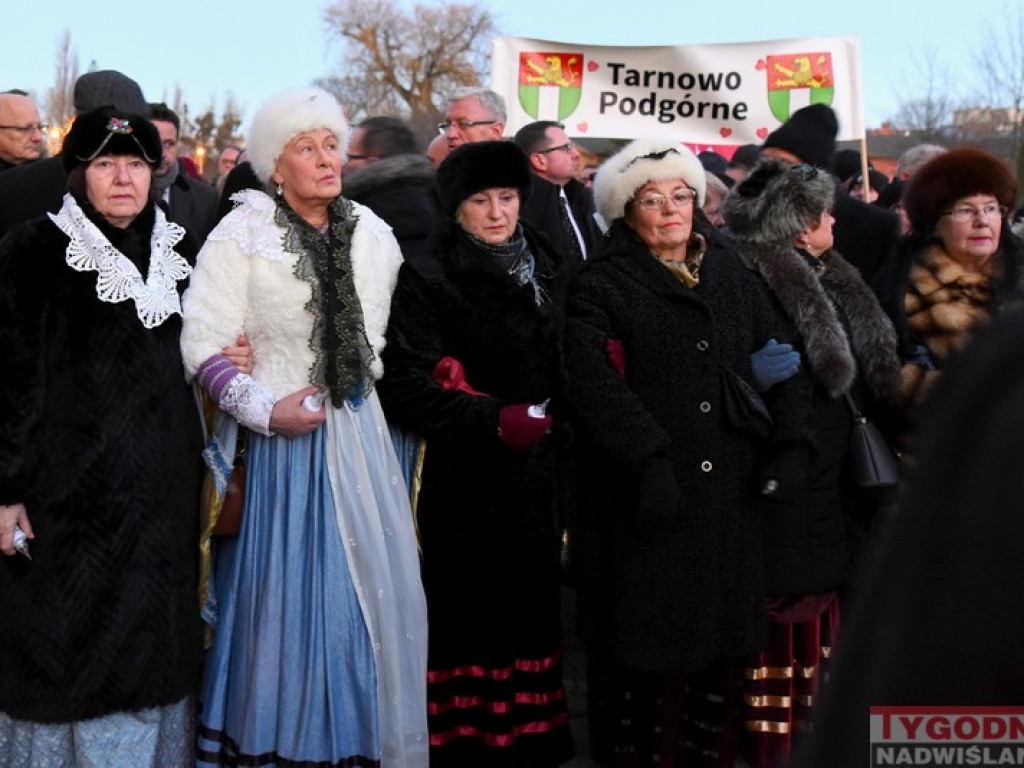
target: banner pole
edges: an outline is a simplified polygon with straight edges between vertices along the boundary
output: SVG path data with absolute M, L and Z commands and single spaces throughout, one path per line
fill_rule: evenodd
M 866 130 L 865 135 L 861 137 L 861 170 L 863 186 L 863 198 L 866 203 L 869 199 L 869 193 L 870 187 L 868 163 L 868 156 L 866 136 Z

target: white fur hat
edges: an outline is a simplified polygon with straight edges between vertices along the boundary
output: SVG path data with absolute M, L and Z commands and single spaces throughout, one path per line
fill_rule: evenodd
M 335 134 L 343 152 L 347 149 L 349 134 L 348 122 L 337 98 L 322 89 L 310 87 L 285 91 L 277 94 L 264 103 L 254 115 L 247 141 L 247 153 L 256 175 L 265 183 L 269 182 L 283 149 L 293 137 L 302 132 L 324 128 L 332 130 Z
M 681 179 L 697 193 L 697 205 L 702 206 L 705 198 L 706 184 L 704 168 L 694 154 L 686 147 L 677 141 L 653 139 L 640 139 L 632 142 L 602 164 L 594 178 L 594 192 L 596 207 L 606 222 L 610 223 L 624 216 L 626 204 L 645 183 Z

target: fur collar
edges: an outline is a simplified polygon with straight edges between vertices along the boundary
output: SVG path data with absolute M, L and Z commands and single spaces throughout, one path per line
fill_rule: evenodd
M 412 181 L 433 182 L 435 175 L 434 168 L 426 156 L 407 154 L 383 158 L 346 174 L 343 179 L 344 194 L 349 198 L 357 200 L 361 197 L 397 183 L 408 183 Z
M 938 244 L 932 244 L 917 253 L 910 266 L 908 287 L 905 303 L 907 321 L 911 330 L 937 360 L 945 362 L 956 352 L 964 348 L 975 328 L 989 319 L 994 309 L 994 298 L 999 272 L 999 260 L 994 257 L 986 263 L 981 271 L 973 272 L 966 269 Z
M 737 247 L 743 260 L 762 276 L 803 339 L 806 361 L 815 379 L 835 397 L 848 391 L 856 379 L 859 365 L 864 381 L 876 396 L 884 398 L 899 388 L 899 364 L 895 331 L 874 296 L 855 270 L 837 253 L 831 250 L 822 256 L 820 269 L 792 246 L 740 242 Z M 837 307 L 845 314 L 852 334 L 851 340 L 837 311 Z

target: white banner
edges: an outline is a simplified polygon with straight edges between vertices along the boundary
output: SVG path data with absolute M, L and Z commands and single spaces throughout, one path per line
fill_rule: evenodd
M 568 136 L 629 139 L 668 136 L 697 145 L 759 144 L 797 109 L 812 103 L 826 103 L 838 114 L 839 140 L 855 140 L 864 137 L 858 38 L 819 37 L 731 44 L 660 47 L 599 47 L 505 36 L 494 40 L 491 88 L 504 97 L 508 108 L 507 136 L 534 120 L 555 120 L 564 122 Z

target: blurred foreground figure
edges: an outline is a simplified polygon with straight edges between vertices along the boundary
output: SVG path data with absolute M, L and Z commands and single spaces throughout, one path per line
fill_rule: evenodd
M 1024 549 L 1024 521 L 1020 514 L 1024 475 L 1019 470 L 1024 457 L 1024 358 L 1018 353 L 1024 336 L 1024 314 L 1015 312 L 979 334 L 966 354 L 946 371 L 927 407 L 929 417 L 923 421 L 918 468 L 906 492 L 904 505 L 891 524 L 876 561 L 869 570 L 840 640 L 834 670 L 807 749 L 794 763 L 800 766 L 861 766 L 869 763 L 869 706 L 1018 706 L 1024 686 L 1024 613 L 1024 592 L 1019 575 L 1020 552 Z

